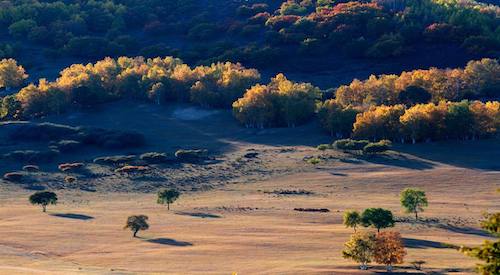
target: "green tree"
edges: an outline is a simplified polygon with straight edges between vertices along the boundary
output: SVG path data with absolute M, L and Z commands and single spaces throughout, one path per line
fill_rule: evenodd
M 162 204 L 167 204 L 167 208 L 169 211 L 170 207 L 170 204 L 177 200 L 180 195 L 180 192 L 175 189 L 163 189 L 165 190 L 161 190 L 158 192 L 158 196 L 157 203 Z
M 393 227 L 395 222 L 393 216 L 392 211 L 380 208 L 369 208 L 364 210 L 361 216 L 361 224 L 366 227 L 372 226 L 376 228 L 379 233 L 381 228 Z
M 350 227 L 354 229 L 354 232 L 356 232 L 356 229 L 359 224 L 361 224 L 361 216 L 358 211 L 345 211 L 343 217 L 343 223 L 346 227 Z
M 473 248 L 469 247 L 462 247 L 461 251 L 472 257 L 474 257 L 484 262 L 478 265 L 478 269 L 481 274 L 485 275 L 496 274 L 500 274 L 500 239 L 497 239 L 495 242 L 491 241 L 485 241 L 481 246 Z M 486 230 L 496 237 L 500 237 L 500 212 L 490 214 L 485 214 L 485 219 L 482 221 L 481 226 L 484 230 Z
M 418 212 L 422 212 L 424 211 L 423 207 L 427 207 L 428 203 L 425 192 L 422 190 L 418 189 L 406 188 L 401 192 L 400 197 L 401 204 L 405 209 L 406 213 L 415 213 L 415 219 L 418 220 Z
M 373 255 L 376 238 L 374 233 L 368 232 L 363 233 L 358 233 L 351 235 L 350 240 L 344 244 L 344 249 L 342 252 L 343 258 L 350 259 L 360 264 L 360 269 L 365 270 L 367 269 L 367 264 L 371 262 Z
M 123 229 L 129 229 L 134 232 L 133 233 L 133 237 L 137 237 L 136 236 L 139 230 L 145 230 L 149 229 L 149 224 L 147 223 L 148 217 L 149 216 L 143 215 L 133 215 L 128 217 L 126 224 Z
M 33 194 L 29 197 L 29 200 L 31 204 L 36 205 L 34 204 L 41 205 L 44 213 L 46 210 L 47 205 L 51 204 L 53 205 L 57 204 L 58 199 L 57 195 L 53 192 L 47 191 L 41 191 Z

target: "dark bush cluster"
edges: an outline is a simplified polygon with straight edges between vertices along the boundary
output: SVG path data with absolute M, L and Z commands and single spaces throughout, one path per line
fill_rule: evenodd
M 115 155 L 117 156 L 113 156 L 99 157 L 94 159 L 93 162 L 97 164 L 112 165 L 117 165 L 126 164 L 132 162 L 136 160 L 136 156 L 134 155 Z
M 170 161 L 171 159 L 166 153 L 152 152 L 148 152 L 150 153 L 145 153 L 140 155 L 140 159 L 150 164 L 155 164 L 164 163 Z
M 372 154 L 383 153 L 391 148 L 391 142 L 388 140 L 383 140 L 376 142 L 371 142 L 367 140 L 344 139 L 340 139 L 335 141 L 332 146 L 334 148 L 346 151 L 361 151 L 365 154 Z
M 500 50 L 500 41 L 498 37 L 498 18 L 499 10 L 497 6 L 483 4 L 473 1 L 436 1 L 430 0 L 386 1 L 382 0 L 370 1 L 309 1 L 287 0 L 273 14 L 267 18 L 265 25 L 269 28 L 268 41 L 271 45 L 279 47 L 284 44 L 297 46 L 299 54 L 317 53 L 321 54 L 333 49 L 338 49 L 353 57 L 387 58 L 404 54 L 418 42 L 425 41 L 430 44 L 448 43 L 460 45 L 471 53 L 477 54 L 490 55 L 498 54 Z
M 182 161 L 189 162 L 194 162 L 203 160 L 208 158 L 208 150 L 204 149 L 185 150 L 181 149 L 182 150 L 178 150 L 175 152 L 175 156 L 179 161 L 184 162 Z

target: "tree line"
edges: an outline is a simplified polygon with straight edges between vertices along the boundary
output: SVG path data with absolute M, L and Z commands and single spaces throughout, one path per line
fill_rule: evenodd
M 466 100 L 458 102 L 441 101 L 437 103 L 417 104 L 410 107 L 401 104 L 390 106 L 383 105 L 377 106 L 371 106 L 368 110 L 359 112 L 352 108 L 342 108 L 335 101 L 329 100 L 324 103 L 319 112 L 319 117 L 321 124 L 325 130 L 340 137 L 351 136 L 358 139 L 381 140 L 386 139 L 401 142 L 410 142 L 414 143 L 423 141 L 453 139 L 476 139 L 495 136 L 500 128 L 500 102 L 496 101 L 483 102 Z
M 291 81 L 282 74 L 277 75 L 267 84 L 258 84 L 261 80 L 260 74 L 256 69 L 246 68 L 238 63 L 214 63 L 209 66 L 190 67 L 178 58 L 168 57 L 163 58 L 121 57 L 116 59 L 108 58 L 92 64 L 75 64 L 61 71 L 59 78 L 52 82 L 42 79 L 36 84 L 29 84 L 15 94 L 0 98 L 0 119 L 20 119 L 62 113 L 72 106 L 85 108 L 125 98 L 148 101 L 158 104 L 174 101 L 189 102 L 205 107 L 232 109 L 235 118 L 243 125 L 256 128 L 275 127 L 294 127 L 307 122 L 317 116 L 321 126 L 333 136 L 379 141 L 384 139 L 401 142 L 414 142 L 448 139 L 477 139 L 496 135 L 500 126 L 500 102 L 493 101 L 468 100 L 465 94 L 475 94 L 477 98 L 497 98 L 500 85 L 500 66 L 497 60 L 487 59 L 469 62 L 465 68 L 441 70 L 435 69 L 405 72 L 398 76 L 373 76 L 365 81 L 354 80 L 349 86 L 340 86 L 331 99 L 321 101 L 325 93 L 311 84 Z M 27 76 L 25 70 L 12 59 L 0 60 L 0 88 L 22 86 Z
M 53 83 L 41 78 L 37 84 L 32 83 L 23 88 L 16 94 L 4 97 L 2 101 L 2 118 L 26 118 L 62 113 L 71 106 L 84 107 L 90 107 L 124 98 L 131 98 L 141 100 L 149 100 L 157 104 L 162 104 L 169 101 L 189 101 L 206 107 L 229 108 L 233 102 L 244 94 L 245 90 L 261 79 L 258 71 L 254 69 L 248 69 L 237 63 L 215 63 L 209 66 L 199 66 L 192 68 L 185 64 L 179 59 L 171 57 L 146 59 L 142 57 L 121 57 L 117 59 L 107 58 L 92 64 L 75 64 L 61 71 L 59 77 Z M 24 69 L 19 66 L 11 68 L 12 71 Z M 9 71 L 5 75 L 13 74 Z M 0 61 L 1 64 L 8 61 Z M 5 77 L 1 74 L 0 79 Z

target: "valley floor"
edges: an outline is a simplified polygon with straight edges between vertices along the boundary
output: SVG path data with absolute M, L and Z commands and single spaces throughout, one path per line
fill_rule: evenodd
M 234 272 L 241 274 L 350 274 L 382 271 L 383 267 L 376 265 L 367 272 L 358 271 L 355 264 L 341 257 L 342 246 L 353 231 L 342 226 L 342 213 L 349 209 L 363 210 L 368 207 L 382 207 L 390 209 L 399 217 L 412 217 L 403 213 L 399 205 L 398 193 L 405 187 L 420 187 L 427 191 L 430 207 L 421 215 L 426 222 L 399 222 L 395 229 L 403 234 L 408 252 L 405 263 L 395 268 L 400 273 L 419 274 L 410 263 L 417 260 L 424 260 L 423 272 L 471 274 L 476 261 L 461 254 L 453 246 L 480 244 L 487 236 L 477 227 L 482 211 L 500 211 L 500 197 L 494 192 L 499 186 L 500 172 L 493 170 L 477 169 L 433 162 L 431 167 L 400 167 L 388 164 L 344 159 L 324 162 L 309 171 L 248 183 L 243 182 L 219 186 L 209 191 L 186 193 L 169 210 L 157 204 L 154 194 L 135 193 L 58 191 L 61 201 L 43 214 L 39 208 L 29 205 L 27 199 L 30 193 L 11 185 L 3 186 L 0 198 L 0 225 L 2 232 L 0 243 L 0 274 L 230 274 Z M 122 230 L 126 217 L 133 214 L 149 215 L 150 230 L 141 232 L 138 238 L 133 238 L 130 231 Z M 268 193 L 279 189 L 312 191 L 310 195 L 293 195 L 285 196 Z M 297 208 L 329 208 L 329 213 L 312 213 L 293 211 Z

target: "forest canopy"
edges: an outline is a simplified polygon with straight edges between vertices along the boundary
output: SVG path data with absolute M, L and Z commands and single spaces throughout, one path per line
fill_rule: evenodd
M 181 60 L 173 57 L 159 58 L 121 57 L 116 59 L 106 58 L 95 63 L 73 65 L 61 71 L 59 78 L 52 82 L 42 79 L 26 86 L 17 93 L 0 98 L 0 117 L 5 120 L 29 118 L 61 113 L 71 108 L 86 108 L 122 99 L 144 100 L 160 105 L 169 102 L 189 102 L 204 107 L 232 109 L 234 117 L 244 126 L 257 128 L 276 127 L 293 127 L 306 123 L 315 117 L 327 132 L 338 137 L 350 137 L 360 139 L 413 142 L 448 139 L 472 139 L 496 136 L 500 127 L 500 105 L 499 101 L 500 67 L 497 60 L 485 59 L 469 62 L 465 68 L 417 70 L 395 75 L 372 76 L 364 81 L 354 80 L 350 85 L 338 87 L 332 98 L 324 100 L 325 92 L 311 84 L 289 80 L 284 74 L 278 74 L 267 84 L 262 84 L 259 70 L 244 67 L 238 63 L 214 63 L 209 66 L 190 67 Z M 15 84 L 23 83 L 26 77 L 24 69 L 13 60 L 1 60 L 2 66 L 10 69 L 0 70 L 0 79 L 16 79 Z
M 346 56 L 355 58 L 384 59 L 421 52 L 426 45 L 436 46 L 438 51 L 451 45 L 476 58 L 500 56 L 500 7 L 469 0 L 352 0 L 344 1 L 324 0 L 250 1 L 244 4 L 237 1 L 213 1 L 175 0 L 167 1 L 149 0 L 63 1 L 8 0 L 0 2 L 0 24 L 6 31 L 5 41 L 0 41 L 0 58 L 15 58 L 24 57 L 26 51 L 32 51 L 31 45 L 37 45 L 35 54 L 50 57 L 74 57 L 86 60 L 97 60 L 105 57 L 134 56 L 139 55 L 149 57 L 175 55 L 193 64 L 209 64 L 226 61 L 262 68 L 276 65 L 269 58 L 283 62 L 305 60 L 314 56 L 318 59 L 325 55 Z

